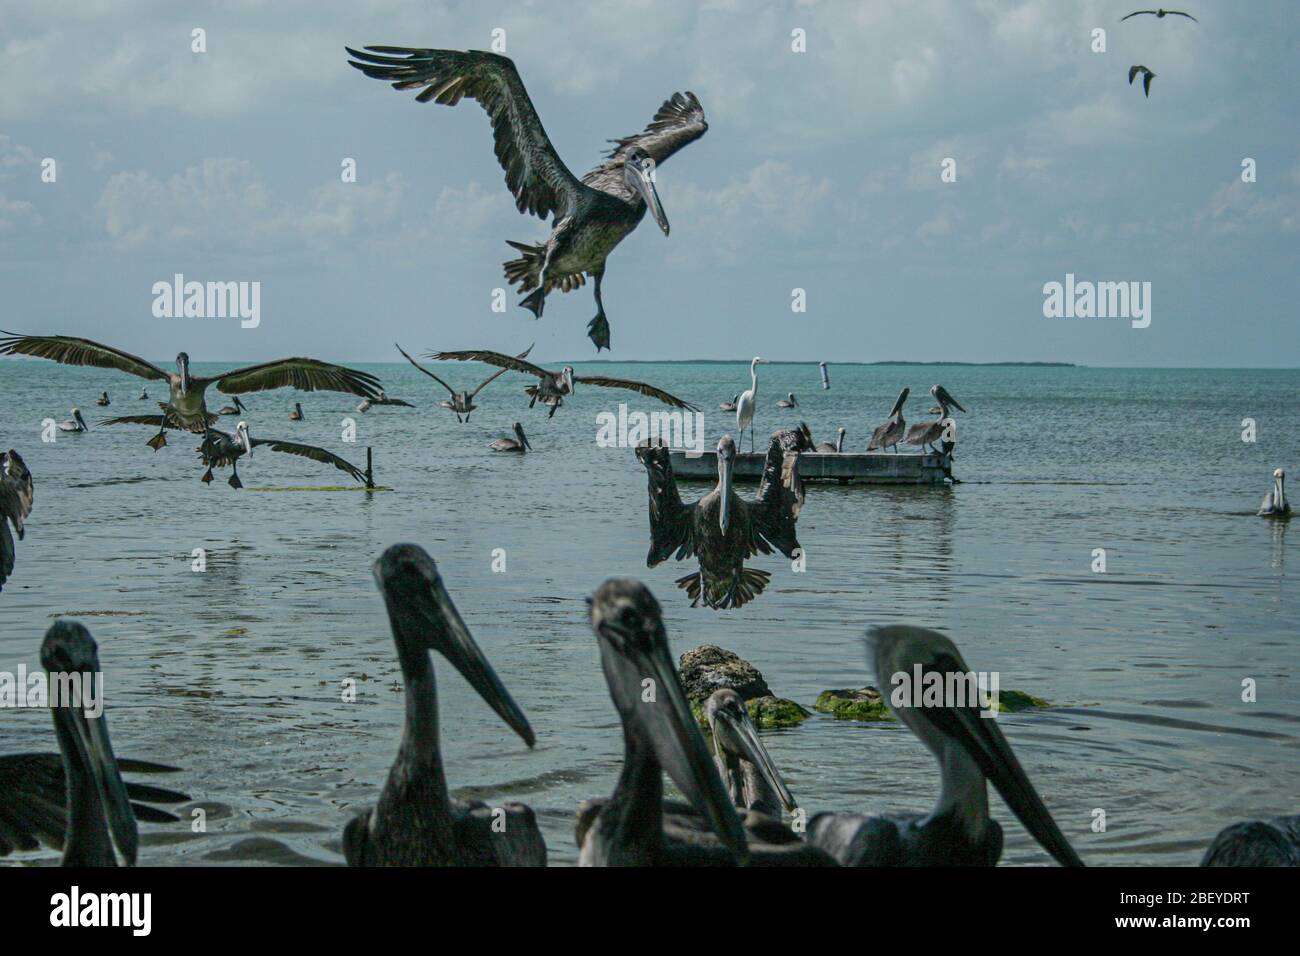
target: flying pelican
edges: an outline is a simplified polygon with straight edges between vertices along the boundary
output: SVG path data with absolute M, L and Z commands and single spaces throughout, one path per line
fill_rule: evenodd
M 387 549 L 374 565 L 374 574 L 385 603 L 405 684 L 406 719 L 399 751 L 376 806 L 350 820 L 343 831 L 343 853 L 350 866 L 545 866 L 546 849 L 532 810 L 519 802 L 504 805 L 504 817 L 481 802 L 452 799 L 448 793 L 440 751 L 436 689 L 430 651 L 438 651 L 531 748 L 536 740 L 528 721 L 479 648 L 447 592 L 432 557 L 415 544 L 398 544 Z
M 1083 865 L 1043 804 L 995 721 L 977 705 L 959 706 L 952 699 L 941 706 L 896 706 L 891 693 L 884 696 L 897 717 L 929 748 L 939 762 L 941 782 L 939 799 L 931 813 L 899 813 L 883 816 L 819 812 L 809 823 L 808 840 L 848 866 L 993 866 L 1000 858 L 1003 842 L 1002 827 L 990 818 L 986 782 L 991 782 L 1027 830 L 1061 865 Z M 967 678 L 973 676 L 953 642 L 938 631 L 898 624 L 868 631 L 869 653 L 875 668 L 877 687 L 901 689 L 895 675 L 916 676 L 913 691 L 918 696 L 934 674 L 943 686 L 971 686 Z M 962 684 L 953 685 L 953 677 L 962 678 Z
M 395 343 L 397 349 L 417 369 L 437 382 L 451 394 L 451 398 L 440 402 L 439 407 L 453 411 L 456 415 L 458 422 L 467 422 L 472 411 L 479 407 L 474 404 L 473 399 L 481 390 L 506 371 L 509 367 L 503 367 L 483 381 L 471 391 L 457 392 L 439 377 L 422 366 Z M 533 346 L 531 346 L 515 357 L 519 360 L 526 359 Z
M 16 547 L 10 524 L 18 540 L 23 540 L 25 533 L 25 523 L 33 508 L 34 486 L 31 474 L 23 459 L 13 448 L 0 457 L 0 590 L 14 570 L 16 561 Z
M 892 447 L 897 453 L 897 444 L 903 439 L 906 432 L 906 423 L 902 413 L 902 409 L 910 393 L 910 389 L 905 387 L 901 391 L 893 406 L 886 422 L 875 429 L 872 434 L 867 450 L 872 451 Z M 942 414 L 942 409 L 937 408 L 931 411 L 936 414 Z
M 383 390 L 380 390 L 378 397 L 372 399 L 368 398 L 364 399 L 357 407 L 357 411 L 361 413 L 367 412 L 371 407 L 378 406 L 396 406 L 413 408 L 412 403 L 399 399 L 389 398 Z
M 118 761 L 113 753 L 101 699 L 93 702 L 81 697 L 82 682 L 101 674 L 96 643 L 84 625 L 62 618 L 49 627 L 41 645 L 40 662 L 48 674 L 77 677 L 73 701 L 51 697 L 50 708 L 62 756 L 32 753 L 0 756 L 0 857 L 13 850 L 35 850 L 40 842 L 63 849 L 62 865 L 81 867 L 115 867 L 118 854 L 128 866 L 135 864 L 138 846 L 137 816 L 155 822 L 178 820 L 167 812 L 131 802 L 131 798 L 163 803 L 185 802 L 187 795 L 154 787 L 124 784 L 120 769 L 165 772 L 176 769 L 137 761 Z
M 1274 487 L 1264 498 L 1257 515 L 1262 517 L 1287 518 L 1291 517 L 1291 507 L 1284 494 L 1284 483 L 1285 473 L 1282 468 L 1278 468 L 1273 471 Z
M 1139 15 L 1153 15 L 1159 18 L 1163 18 L 1169 15 L 1175 15 L 1182 16 L 1197 22 L 1197 18 L 1185 12 L 1173 10 L 1166 10 L 1162 8 L 1155 10 L 1139 10 L 1122 17 L 1120 22 Z
M 729 402 L 724 402 L 719 404 L 719 409 L 722 411 L 736 411 L 740 394 L 737 392 Z
M 689 506 L 682 503 L 675 480 L 667 447 L 639 447 L 635 454 L 647 470 L 651 540 L 646 566 L 654 567 L 671 557 L 680 560 L 696 556 L 700 569 L 677 580 L 677 585 L 687 591 L 695 607 L 702 599 L 707 608 L 739 608 L 762 592 L 770 579 L 769 572 L 744 566 L 744 561 L 756 553 L 771 554 L 774 548 L 790 558 L 799 546 L 796 536 L 796 521 L 803 502 L 798 474 L 798 451 L 788 451 L 781 445 L 790 433 L 778 432 L 770 441 L 760 485 L 754 501 L 746 501 L 732 490 L 735 444 L 727 434 L 717 444 L 719 481 L 714 490 Z
M 930 446 L 930 451 L 935 451 L 933 444 L 941 440 L 950 422 L 949 416 L 951 407 L 963 412 L 967 411 L 940 385 L 936 384 L 929 390 L 939 405 L 939 419 L 915 424 L 907 431 L 904 443 L 915 446 Z
M 531 444 L 526 437 L 519 422 L 514 422 L 513 429 L 516 438 L 504 437 L 499 437 L 487 446 L 495 452 L 514 452 L 522 454 L 532 449 Z
M 792 408 L 799 407 L 797 400 L 792 392 L 788 394 L 786 399 L 779 400 L 775 403 L 777 408 Z
M 57 427 L 60 431 L 76 433 L 85 432 L 89 430 L 87 425 L 78 407 L 73 407 L 71 410 L 72 419 L 58 423 Z
M 1300 867 L 1300 814 L 1286 817 L 1236 823 L 1224 829 L 1215 837 L 1200 863 L 1203 867 L 1239 867 L 1243 866 Z
M 292 421 L 300 421 L 305 419 L 299 402 L 295 402 L 294 407 L 289 414 L 288 418 Z
M 756 407 L 757 380 L 756 375 L 756 368 L 758 364 L 769 364 L 768 360 L 755 356 L 751 362 L 751 387 L 740 394 L 736 409 L 736 421 L 740 438 L 742 442 L 745 429 L 749 427 L 751 435 L 751 454 L 754 448 L 754 438 L 752 424 Z
M 184 351 L 176 355 L 177 372 L 170 373 L 136 356 L 86 339 L 66 336 L 18 336 L 6 332 L 0 340 L 0 355 L 21 354 L 50 359 L 63 364 L 117 369 L 144 378 L 167 382 L 170 391 L 167 403 L 159 403 L 168 419 L 178 421 L 188 431 L 203 432 L 218 419 L 207 408 L 205 396 L 207 386 L 214 384 L 222 393 L 230 395 L 287 387 L 305 391 L 330 390 L 372 397 L 378 394 L 379 380 L 371 374 L 309 358 L 287 358 L 236 369 L 216 376 L 190 376 L 190 359 Z M 160 428 L 159 433 L 147 443 L 156 450 L 166 445 L 165 429 Z
M 1130 67 L 1128 78 L 1131 86 L 1135 78 L 1139 73 L 1143 74 L 1143 80 L 1144 96 L 1149 97 L 1151 82 L 1156 76 L 1150 69 L 1142 65 L 1134 65 Z
M 112 403 L 108 394 L 105 390 L 96 401 L 97 406 L 107 406 Z
M 826 453 L 842 453 L 846 430 L 844 427 L 839 427 L 837 440 L 835 443 L 823 442 L 817 444 L 813 450 L 817 452 Z
M 238 396 L 233 396 L 233 404 L 228 404 L 220 409 L 217 414 L 222 416 L 231 415 L 241 415 L 247 412 L 246 408 Z
M 584 273 L 593 278 L 597 313 L 588 326 L 589 336 L 599 351 L 610 347 L 609 328 L 600 293 L 607 255 L 639 224 L 648 207 L 666 237 L 670 228 L 655 187 L 655 171 L 667 158 L 708 131 L 703 110 L 694 93 L 676 93 L 662 104 L 643 133 L 619 138 L 604 163 L 578 180 L 556 154 L 512 60 L 494 53 L 373 46 L 363 53 L 349 48 L 350 64 L 370 77 L 390 82 L 398 90 L 421 89 L 416 101 L 456 105 L 464 96 L 478 101 L 489 115 L 494 133 L 496 155 L 519 211 L 544 219 L 554 213 L 552 231 L 546 242 L 535 244 L 508 242 L 524 256 L 504 263 L 506 279 L 528 295 L 520 304 L 541 318 L 546 294 L 557 287 L 566 292 L 585 284 Z
M 696 412 L 698 408 L 656 387 L 641 382 L 603 376 L 575 375 L 572 366 L 566 366 L 559 372 L 548 371 L 522 359 L 484 350 L 440 352 L 427 353 L 432 360 L 479 361 L 505 369 L 510 369 L 534 375 L 540 379 L 539 384 L 527 386 L 524 391 L 531 397 L 529 408 L 539 401 L 550 407 L 548 418 L 553 416 L 563 402 L 564 397 L 572 395 L 577 383 L 632 390 L 674 407 Z

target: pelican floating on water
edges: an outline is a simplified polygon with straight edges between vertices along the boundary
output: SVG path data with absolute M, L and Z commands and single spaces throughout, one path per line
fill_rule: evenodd
M 839 427 L 837 439 L 836 443 L 824 442 L 817 444 L 813 450 L 817 452 L 826 453 L 842 453 L 846 430 L 844 427 Z
M 521 454 L 531 450 L 531 445 L 524 433 L 520 422 L 514 422 L 513 429 L 516 438 L 500 437 L 491 442 L 488 447 L 495 452 L 513 452 Z
M 799 407 L 798 401 L 795 397 L 793 392 L 789 392 L 786 399 L 781 399 L 776 402 L 776 406 L 779 408 L 792 408 Z
M 453 411 L 456 415 L 458 422 L 468 421 L 471 413 L 478 407 L 472 401 L 481 390 L 509 369 L 504 366 L 484 380 L 474 390 L 458 392 L 433 373 L 422 366 L 395 343 L 395 347 L 414 367 L 437 382 L 451 394 L 450 400 L 439 401 L 439 407 Z M 516 359 L 523 360 L 527 358 L 533 346 L 516 355 Z
M 0 456 L 0 590 L 13 572 L 16 564 L 16 548 L 13 532 L 21 541 L 25 534 L 25 522 L 32 511 L 34 498 L 34 485 L 31 473 L 16 450 L 12 449 Z
M 449 796 L 439 746 L 438 706 L 430 651 L 441 654 L 530 748 L 536 742 L 530 724 L 473 639 L 444 586 L 433 559 L 421 548 L 410 543 L 391 546 L 374 564 L 374 574 L 387 609 L 405 684 L 406 719 L 399 751 L 376 805 L 350 820 L 343 832 L 343 852 L 350 866 L 545 866 L 547 852 L 532 809 L 513 802 L 495 810 L 480 802 L 455 800 Z M 496 823 L 499 818 L 505 824 L 499 833 Z
M 97 406 L 107 406 L 111 404 L 111 401 L 107 392 L 105 390 L 96 401 Z
M 241 415 L 248 411 L 238 396 L 233 396 L 233 404 L 228 404 L 220 409 L 217 414 L 222 416 L 233 415 Z
M 732 488 L 736 449 L 732 438 L 725 434 L 717 446 L 719 481 L 714 490 L 689 506 L 682 502 L 675 482 L 668 449 L 661 446 L 639 447 L 635 452 L 647 471 L 651 543 L 646 566 L 654 567 L 671 557 L 681 560 L 696 556 L 700 569 L 677 580 L 677 585 L 687 591 L 694 607 L 702 601 L 708 608 L 739 608 L 762 592 L 771 578 L 769 572 L 744 566 L 745 560 L 758 553 L 771 554 L 774 548 L 790 558 L 799 545 L 796 535 L 796 521 L 804 499 L 798 475 L 798 451 L 787 451 L 782 442 L 800 445 L 803 437 L 780 431 L 770 441 L 760 485 L 753 501 L 745 501 Z
M 75 433 L 85 432 L 89 430 L 87 425 L 78 407 L 73 407 L 70 411 L 72 419 L 57 423 L 57 428 L 61 431 Z
M 138 395 L 138 400 L 147 400 L 149 397 L 147 390 L 147 388 L 142 388 L 139 397 Z
M 820 812 L 809 821 L 808 840 L 847 866 L 992 866 L 1000 859 L 1003 842 L 1002 827 L 989 816 L 987 783 L 991 781 L 1010 808 L 1039 843 L 1062 865 L 1083 865 L 1042 802 L 995 721 L 974 702 L 965 707 L 947 699 L 941 706 L 895 706 L 889 690 L 883 695 L 898 718 L 929 748 L 939 762 L 941 779 L 939 800 L 930 813 L 899 813 L 883 816 Z M 894 675 L 937 675 L 942 687 L 969 686 L 970 669 L 951 640 L 939 632 L 911 625 L 872 628 L 867 636 L 878 687 L 899 689 Z M 962 682 L 956 685 L 948 675 L 961 675 Z M 914 685 L 913 692 L 919 696 L 922 688 Z
M 948 426 L 951 407 L 963 412 L 967 411 L 941 385 L 935 384 L 929 391 L 939 405 L 939 418 L 931 421 L 914 424 L 908 431 L 904 440 L 906 444 L 923 447 L 930 446 L 930 450 L 938 453 L 933 444 L 942 440 Z
M 739 437 L 742 442 L 745 429 L 749 427 L 751 436 L 751 454 L 754 448 L 754 438 L 752 424 L 756 408 L 757 381 L 756 370 L 758 364 L 769 364 L 768 360 L 755 356 L 751 362 L 751 387 L 740 394 L 736 407 L 736 420 Z
M 207 386 L 214 384 L 221 393 L 230 395 L 288 387 L 305 391 L 330 390 L 372 397 L 378 394 L 379 380 L 371 374 L 308 358 L 287 358 L 241 368 L 213 376 L 191 376 L 189 356 L 183 351 L 176 356 L 177 372 L 170 373 L 136 356 L 86 339 L 66 336 L 20 336 L 4 332 L 5 338 L 0 338 L 0 355 L 20 354 L 49 359 L 66 365 L 114 368 L 143 378 L 166 382 L 170 389 L 168 402 L 159 404 L 168 420 L 178 422 L 185 430 L 201 433 L 218 420 L 207 408 L 205 396 Z M 165 427 L 148 444 L 156 450 L 166 445 Z
M 910 393 L 910 389 L 905 387 L 900 392 L 893 406 L 886 422 L 874 429 L 867 450 L 872 451 L 892 447 L 897 453 L 897 445 L 904 437 L 906 433 L 906 423 L 902 413 L 903 407 Z M 942 414 L 942 409 L 935 408 L 932 413 Z
M 1284 487 L 1285 472 L 1282 468 L 1278 468 L 1273 471 L 1274 486 L 1264 498 L 1257 515 L 1262 517 L 1283 518 L 1290 518 L 1292 510 L 1285 496 Z
M 465 97 L 477 100 L 489 115 L 495 138 L 495 152 L 519 211 L 544 219 L 553 214 L 553 229 L 547 241 L 537 244 L 509 242 L 523 257 L 505 263 L 505 277 L 527 297 L 519 303 L 541 318 L 546 295 L 555 287 L 567 292 L 584 284 L 584 274 L 593 277 L 597 314 L 588 325 L 589 335 L 598 350 L 610 347 L 609 328 L 600 293 L 607 255 L 640 223 L 648 207 L 665 236 L 670 227 L 656 191 L 655 172 L 670 156 L 708 131 L 703 110 L 694 93 L 676 93 L 662 104 L 643 133 L 618 139 L 604 163 L 578 180 L 555 152 L 512 60 L 489 52 L 370 46 L 363 52 L 349 48 L 350 64 L 370 77 L 390 82 L 396 90 L 420 89 L 416 100 L 454 106 Z
M 722 411 L 736 411 L 740 393 L 736 393 L 729 402 L 724 402 L 719 404 L 719 409 Z
M 1207 867 L 1296 867 L 1300 866 L 1300 814 L 1266 820 L 1255 820 L 1233 824 L 1217 834 L 1199 864 Z
M 361 413 L 367 412 L 371 407 L 378 406 L 395 406 L 413 408 L 413 404 L 400 399 L 389 398 L 383 390 L 380 390 L 379 394 L 375 399 L 368 398 L 364 399 L 357 407 L 357 411 Z
M 302 411 L 300 403 L 296 402 L 288 417 L 292 421 L 299 421 L 304 420 L 304 415 Z
M 642 382 L 594 375 L 577 376 L 571 366 L 566 366 L 559 372 L 548 371 L 523 359 L 485 350 L 438 352 L 428 353 L 427 357 L 439 361 L 479 361 L 501 368 L 523 372 L 539 377 L 539 384 L 527 386 L 524 391 L 530 396 L 529 408 L 539 401 L 550 407 L 548 418 L 553 416 L 563 402 L 563 398 L 573 394 L 577 383 L 613 388 L 628 389 L 658 400 L 670 406 L 695 412 L 699 410 L 695 405 L 685 402 L 661 389 Z

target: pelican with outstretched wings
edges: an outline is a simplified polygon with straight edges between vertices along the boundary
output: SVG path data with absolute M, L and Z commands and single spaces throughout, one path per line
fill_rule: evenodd
M 439 377 L 422 366 L 398 345 L 394 344 L 398 351 L 417 369 L 437 382 L 450 393 L 451 399 L 439 402 L 439 406 L 452 411 L 456 414 L 458 422 L 468 422 L 471 413 L 478 407 L 472 400 L 481 390 L 510 368 L 504 366 L 484 380 L 474 390 L 457 392 Z M 526 359 L 533 346 L 531 346 L 515 357 L 519 360 Z
M 1130 86 L 1138 74 L 1142 74 L 1143 80 L 1144 96 L 1149 97 L 1149 93 L 1152 81 L 1156 75 L 1148 68 L 1143 65 L 1134 65 L 1130 67 L 1128 76 Z
M 1167 10 L 1160 8 L 1155 10 L 1139 10 L 1122 17 L 1120 22 L 1141 15 L 1152 15 L 1158 18 L 1163 18 L 1171 15 L 1178 16 L 1182 16 L 1195 22 L 1199 22 L 1197 18 L 1185 12 L 1173 10 Z

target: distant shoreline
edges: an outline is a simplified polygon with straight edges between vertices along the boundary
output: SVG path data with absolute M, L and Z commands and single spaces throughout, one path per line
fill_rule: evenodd
M 828 366 L 957 366 L 983 367 L 1082 367 L 1075 363 L 1063 362 L 1025 361 L 980 362 L 887 360 L 871 362 L 843 361 L 826 362 Z M 573 360 L 586 364 L 654 364 L 658 365 L 749 364 L 749 359 L 705 359 L 663 360 L 605 359 L 595 359 Z M 816 360 L 773 360 L 767 364 L 776 365 L 818 365 Z

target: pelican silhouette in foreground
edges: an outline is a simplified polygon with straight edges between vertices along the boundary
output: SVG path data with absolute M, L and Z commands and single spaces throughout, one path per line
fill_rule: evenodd
M 1274 486 L 1264 498 L 1256 515 L 1263 517 L 1282 518 L 1290 518 L 1292 511 L 1291 507 L 1285 495 L 1284 488 L 1285 471 L 1281 468 L 1276 468 L 1273 473 Z
M 70 411 L 72 418 L 58 423 L 57 428 L 61 431 L 75 433 L 79 433 L 89 431 L 88 426 L 83 417 L 78 407 L 73 407 Z
M 20 336 L 5 332 L 0 341 L 0 355 L 21 354 L 44 358 L 68 365 L 113 368 L 147 379 L 163 381 L 169 385 L 168 402 L 159 404 L 167 420 L 177 422 L 186 430 L 200 433 L 218 420 L 208 409 L 205 396 L 207 387 L 214 384 L 220 392 L 230 395 L 288 387 L 306 391 L 320 390 L 339 391 L 371 398 L 378 394 L 379 380 L 371 374 L 308 358 L 287 358 L 241 368 L 213 376 L 191 376 L 189 356 L 183 351 L 176 356 L 177 372 L 168 372 L 134 355 L 87 339 L 64 336 Z M 166 444 L 165 427 L 147 443 L 157 451 Z
M 719 410 L 724 411 L 736 411 L 740 395 L 739 393 L 736 393 L 730 401 L 721 403 L 719 405 Z
M 893 448 L 897 453 L 897 444 L 904 439 L 906 432 L 906 423 L 902 413 L 903 407 L 910 393 L 910 389 L 905 387 L 900 392 L 885 423 L 874 429 L 867 450 L 872 451 Z M 932 412 L 939 415 L 942 410 L 937 408 Z
M 40 648 L 41 665 L 50 676 L 67 675 L 76 685 L 74 701 L 52 696 L 61 682 L 50 681 L 51 711 L 61 754 L 29 753 L 0 756 L 0 857 L 14 850 L 33 851 L 42 843 L 63 850 L 62 865 L 81 867 L 117 867 L 119 855 L 127 866 L 136 862 L 139 841 L 137 817 L 152 822 L 175 822 L 178 818 L 147 803 L 180 803 L 189 799 L 187 795 L 157 787 L 124 783 L 120 771 L 154 773 L 175 771 L 161 764 L 115 759 L 107 727 L 96 643 L 84 625 L 62 618 L 49 627 Z
M 431 650 L 441 654 L 530 748 L 536 740 L 527 719 L 480 650 L 448 594 L 433 559 L 417 545 L 401 544 L 390 547 L 374 564 L 374 573 L 387 610 L 405 684 L 406 718 L 399 750 L 376 806 L 351 819 L 343 831 L 343 851 L 350 866 L 545 866 L 547 852 L 532 810 L 519 802 L 504 804 L 502 817 L 482 802 L 452 799 L 448 793 L 439 746 L 439 718 Z
M 742 443 L 745 430 L 749 428 L 751 436 L 751 454 L 754 449 L 754 439 L 752 423 L 756 409 L 757 382 L 756 369 L 758 364 L 769 364 L 768 360 L 755 356 L 751 362 L 751 387 L 740 394 L 736 407 L 736 422 L 740 440 Z
M 1157 75 L 1144 65 L 1134 65 L 1130 67 L 1128 75 L 1128 81 L 1130 86 L 1139 73 L 1143 75 L 1143 82 L 1144 96 L 1149 97 L 1151 82 Z
M 375 399 L 368 398 L 364 399 L 357 407 L 357 411 L 361 413 L 366 413 L 371 407 L 378 406 L 393 406 L 413 408 L 413 404 L 401 399 L 389 398 L 383 390 L 381 390 Z
M 813 450 L 822 453 L 842 453 L 844 440 L 846 435 L 846 429 L 843 427 L 838 427 L 837 440 L 835 443 L 825 442 L 818 443 Z
M 662 104 L 643 133 L 617 139 L 605 162 L 578 180 L 555 152 L 512 60 L 487 52 L 371 46 L 363 52 L 348 48 L 351 65 L 370 77 L 390 82 L 398 90 L 420 89 L 416 100 L 454 106 L 466 97 L 477 100 L 489 115 L 494 134 L 495 152 L 519 211 L 545 219 L 553 214 L 552 231 L 546 242 L 535 244 L 509 242 L 523 257 L 505 263 L 505 277 L 527 295 L 520 304 L 541 318 L 546 296 L 554 287 L 566 292 L 585 284 L 584 274 L 593 278 L 597 313 L 587 328 L 598 351 L 610 347 L 609 327 L 600 293 L 607 255 L 640 223 L 648 208 L 666 237 L 670 227 L 656 190 L 656 169 L 678 150 L 702 136 L 708 128 L 701 105 L 693 93 L 676 93 Z
M 1199 864 L 1206 867 L 1300 867 L 1300 814 L 1284 817 L 1236 823 L 1222 830 L 1214 839 Z
M 242 415 L 248 411 L 238 396 L 234 396 L 232 404 L 228 404 L 220 409 L 217 414 L 222 416 L 235 415 Z
M 292 421 L 299 421 L 304 420 L 304 415 L 302 411 L 300 403 L 295 402 L 293 408 L 289 414 L 288 418 Z
M 799 404 L 793 392 L 789 392 L 787 398 L 776 401 L 776 406 L 779 408 L 792 408 L 799 407 Z
M 557 372 L 548 371 L 523 359 L 485 350 L 440 352 L 428 353 L 427 357 L 439 361 L 479 361 L 504 369 L 519 371 L 536 376 L 540 380 L 538 384 L 525 387 L 525 394 L 530 396 L 530 409 L 539 401 L 550 407 L 548 418 L 553 417 L 565 397 L 573 395 L 577 383 L 603 387 L 627 389 L 658 400 L 670 406 L 691 411 L 700 410 L 694 405 L 686 402 L 659 388 L 637 381 L 594 375 L 576 375 L 570 365 Z
M 504 366 L 484 380 L 471 391 L 456 391 L 444 381 L 432 372 L 426 369 L 395 343 L 395 347 L 414 367 L 437 382 L 451 394 L 450 400 L 439 401 L 439 407 L 453 411 L 456 415 L 458 422 L 467 422 L 473 410 L 479 407 L 472 401 L 481 390 L 510 368 Z M 528 348 L 514 357 L 519 360 L 525 360 L 533 347 L 531 344 Z
M 16 562 L 16 549 L 14 533 L 20 541 L 25 536 L 25 523 L 33 508 L 34 496 L 34 485 L 31 473 L 16 450 L 12 449 L 0 456 L 0 590 L 14 571 Z
M 1120 22 L 1141 15 L 1152 15 L 1158 18 L 1163 18 L 1171 15 L 1182 16 L 1199 23 L 1194 16 L 1185 12 L 1160 8 L 1155 10 L 1139 10 L 1131 13 L 1121 18 Z
M 931 813 L 898 813 L 885 816 L 819 812 L 809 823 L 808 841 L 829 853 L 844 866 L 994 866 L 1000 858 L 1003 844 L 1002 827 L 989 816 L 987 783 L 991 781 L 1009 807 L 1033 837 L 1062 865 L 1083 865 L 1045 807 L 992 716 L 966 697 L 975 677 L 950 639 L 937 631 L 900 624 L 868 631 L 869 662 L 873 664 L 878 688 L 894 688 L 883 695 L 893 712 L 934 755 L 940 766 L 940 796 Z M 944 699 L 942 704 L 920 705 L 921 693 L 935 679 L 941 688 L 957 688 L 963 700 Z M 917 703 L 901 707 L 893 698 L 904 691 L 899 675 L 910 681 Z
M 512 452 L 521 454 L 532 450 L 532 446 L 524 434 L 522 427 L 519 422 L 515 422 L 512 429 L 516 438 L 500 437 L 491 442 L 488 447 L 495 452 Z
M 96 398 L 96 404 L 99 406 L 107 406 L 111 404 L 111 401 L 107 392 L 105 390 L 97 400 Z
M 924 447 L 929 446 L 931 451 L 938 453 L 933 444 L 942 440 L 950 422 L 949 417 L 952 407 L 964 413 L 965 409 L 950 395 L 942 385 L 935 384 L 930 391 L 939 406 L 939 417 L 934 420 L 915 424 L 908 430 L 904 442 L 909 445 Z
M 796 535 L 796 521 L 804 499 L 798 473 L 799 452 L 785 449 L 783 442 L 802 445 L 801 436 L 778 431 L 770 442 L 757 495 L 748 502 L 733 491 L 735 444 L 727 434 L 717 444 L 718 483 L 714 490 L 689 506 L 681 501 L 666 446 L 637 447 L 636 455 L 647 470 L 651 542 L 646 565 L 653 568 L 671 557 L 680 560 L 696 557 L 700 569 L 675 581 L 686 590 L 693 604 L 719 609 L 739 608 L 762 592 L 770 580 L 769 572 L 744 566 L 745 560 L 758 553 L 771 554 L 774 549 L 791 558 L 799 545 Z

